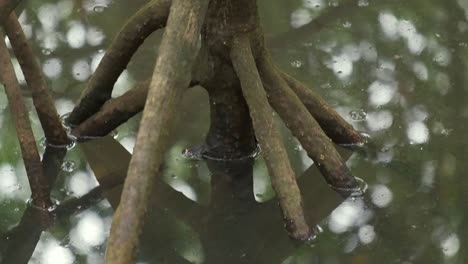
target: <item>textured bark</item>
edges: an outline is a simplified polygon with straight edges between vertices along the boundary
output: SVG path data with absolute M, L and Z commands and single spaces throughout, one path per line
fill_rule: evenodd
M 358 132 L 348 123 L 320 97 L 314 94 L 310 89 L 294 78 L 283 72 L 280 72 L 281 76 L 285 79 L 289 86 L 294 91 L 304 104 L 308 110 L 318 122 L 326 134 L 337 144 L 352 145 L 361 145 L 365 143 L 363 136 Z
M 168 143 L 171 124 L 174 118 L 176 108 L 179 104 L 183 93 L 190 83 L 192 66 L 199 48 L 200 33 L 208 2 L 200 0 L 174 0 L 171 7 L 166 29 L 159 49 L 159 53 L 149 90 L 133 156 L 129 166 L 128 175 L 124 185 L 121 202 L 114 216 L 106 256 L 106 263 L 131 263 L 136 251 L 145 213 L 148 203 L 148 198 L 152 191 L 153 181 L 158 174 L 159 168 L 163 160 Z
M 232 46 L 231 56 L 234 67 L 239 77 L 243 93 L 249 108 L 250 114 L 257 139 L 262 150 L 265 161 L 272 181 L 272 185 L 277 195 L 282 212 L 286 227 L 291 237 L 301 240 L 307 240 L 310 236 L 310 230 L 305 220 L 300 192 L 293 172 L 289 162 L 288 157 L 279 132 L 275 125 L 272 110 L 268 103 L 266 95 L 262 85 L 261 79 L 257 70 L 250 45 L 248 37 L 244 35 L 235 39 Z
M 32 194 L 32 205 L 45 209 L 51 206 L 51 202 L 49 196 L 49 186 L 48 181 L 43 172 L 42 165 L 29 119 L 28 112 L 23 102 L 19 84 L 14 71 L 6 45 L 4 41 L 4 35 L 0 32 L 0 78 L 4 86 L 9 103 L 9 107 L 13 117 L 18 139 Z
M 308 154 L 315 162 L 328 183 L 337 188 L 356 188 L 358 184 L 348 169 L 335 148 L 332 141 L 327 137 L 317 122 L 307 110 L 299 98 L 289 87 L 285 80 L 283 80 L 272 64 L 272 61 L 268 54 L 264 54 L 258 62 L 261 76 L 265 86 L 269 101 L 272 106 L 277 112 L 288 128 L 292 131 L 293 135 L 297 138 Z
M 112 131 L 136 114 L 143 110 L 148 91 L 149 81 L 143 81 L 120 97 L 114 98 L 106 102 L 102 108 L 95 114 L 87 119 L 78 126 L 72 129 L 71 134 L 75 136 L 80 140 L 85 140 L 88 138 L 92 138 L 104 136 Z
M 42 70 L 22 29 L 14 12 L 12 12 L 4 24 L 4 27 L 12 46 L 14 52 L 17 58 L 25 77 L 27 83 L 32 93 L 33 102 L 46 138 L 48 143 L 55 145 L 66 145 L 70 143 L 70 140 L 61 122 L 58 114 L 54 106 L 54 102 L 48 91 L 48 88 L 45 80 L 42 74 Z
M 94 73 L 88 83 L 77 105 L 69 116 L 67 120 L 70 124 L 76 126 L 89 117 L 98 111 L 101 106 L 111 97 L 113 87 L 118 78 L 126 67 L 131 58 L 138 48 L 151 33 L 165 26 L 171 1 L 169 0 L 155 0 L 150 2 L 142 8 L 128 21 L 109 47 Z
M 215 79 L 210 84 L 206 86 L 209 96 L 210 102 L 210 128 L 206 137 L 203 155 L 205 158 L 229 160 L 244 158 L 252 155 L 257 150 L 256 142 L 248 109 L 241 91 L 240 84 L 237 79 L 230 81 L 226 80 L 226 76 L 235 76 L 232 67 L 226 65 L 218 68 Z M 220 68 L 226 69 L 224 71 L 219 69 Z

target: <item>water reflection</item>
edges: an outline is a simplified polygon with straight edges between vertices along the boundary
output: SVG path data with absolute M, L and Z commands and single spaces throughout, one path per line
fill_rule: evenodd
M 356 127 L 372 136 L 368 152 L 355 155 L 347 162 L 354 174 L 366 180 L 370 188 L 364 198 L 343 201 L 331 191 L 311 169 L 299 179 L 310 224 L 319 224 L 323 230 L 312 244 L 297 246 L 290 242 L 281 228 L 281 220 L 266 168 L 260 158 L 244 174 L 253 176 L 237 183 L 211 164 L 186 162 L 179 154 L 181 149 L 202 141 L 208 124 L 206 97 L 194 89 L 186 96 L 176 130 L 174 143 L 165 165 L 165 183 L 159 181 L 144 238 L 139 263 L 330 263 L 377 263 L 383 259 L 398 263 L 464 263 L 467 225 L 464 206 L 467 183 L 463 173 L 466 168 L 466 119 L 468 115 L 466 99 L 467 32 L 466 3 L 462 1 L 342 1 L 304 0 L 297 3 L 265 0 L 260 2 L 269 46 L 288 48 L 271 50 L 282 68 L 291 72 L 321 94 Z M 30 194 L 3 89 L 0 90 L 0 230 L 4 235 L 0 242 L 1 258 L 17 257 L 12 263 L 22 263 L 18 257 L 28 258 L 34 252 L 29 263 L 102 263 L 113 206 L 118 203 L 118 189 L 105 193 L 106 201 L 93 203 L 91 209 L 79 204 L 81 209 L 51 224 L 29 229 L 41 221 L 24 209 Z M 73 9 L 73 0 L 63 0 L 52 3 L 44 2 L 35 9 L 27 5 L 20 17 L 26 36 L 32 40 L 45 74 L 49 78 L 59 113 L 69 112 L 84 82 L 96 68 L 104 53 L 104 48 L 117 30 L 106 23 L 106 15 L 125 18 L 140 3 L 113 3 L 107 0 L 83 1 L 82 11 Z M 95 171 L 78 150 L 72 149 L 65 160 L 75 163 L 74 169 L 63 169 L 53 190 L 54 199 L 62 205 L 71 199 L 85 195 L 97 185 Z M 154 53 L 155 42 L 149 41 L 120 78 L 113 95 L 119 96 L 150 70 L 148 60 Z M 299 175 L 313 163 L 286 131 L 290 159 Z M 138 118 L 120 128 L 117 139 L 131 154 L 135 143 Z M 43 137 L 35 114 L 31 110 L 32 125 L 38 138 Z M 125 174 L 119 163 L 114 160 L 107 166 Z M 25 81 L 15 59 L 15 69 L 23 86 Z M 10 241 L 25 229 L 26 236 L 17 236 L 18 245 Z M 22 214 L 36 221 L 27 225 Z

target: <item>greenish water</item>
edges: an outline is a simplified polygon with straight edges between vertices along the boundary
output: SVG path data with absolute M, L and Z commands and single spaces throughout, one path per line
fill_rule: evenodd
M 178 116 L 171 149 L 168 154 L 162 180 L 158 182 L 143 234 L 137 263 L 325 263 L 402 263 L 467 263 L 468 222 L 466 218 L 468 182 L 466 177 L 468 150 L 468 99 L 468 0 L 439 1 L 435 0 L 367 0 L 347 1 L 307 0 L 301 1 L 261 0 L 260 7 L 267 43 L 279 66 L 307 84 L 323 97 L 358 129 L 371 137 L 371 146 L 358 153 L 342 152 L 353 174 L 367 182 L 368 188 L 365 196 L 343 201 L 326 185 L 297 142 L 280 123 L 291 162 L 298 175 L 304 173 L 299 180 L 309 224 L 320 231 L 317 237 L 305 246 L 289 240 L 282 226 L 281 216 L 269 184 L 266 168 L 260 156 L 252 167 L 232 167 L 228 173 L 222 165 L 187 160 L 180 154 L 184 148 L 202 142 L 209 125 L 209 110 L 206 93 L 201 88 L 193 88 L 186 93 Z M 102 263 L 113 211 L 111 195 L 75 213 L 59 217 L 44 230 L 40 229 L 35 215 L 25 211 L 30 192 L 5 95 L 0 88 L 0 259 L 5 263 L 26 263 L 31 255 L 29 263 Z M 74 1 L 30 1 L 22 7 L 21 21 L 41 62 L 60 114 L 70 112 L 85 82 L 122 24 L 144 1 L 118 1 L 102 0 Z M 81 197 L 97 186 L 93 173 L 107 169 L 125 173 L 122 168 L 129 156 L 111 140 L 92 142 L 69 149 L 53 192 L 54 201 L 61 204 L 74 197 Z M 131 88 L 133 84 L 150 76 L 155 59 L 160 33 L 156 33 L 140 49 L 115 87 L 115 97 Z M 139 116 L 118 129 L 113 137 L 131 152 L 134 143 Z M 41 153 L 45 150 L 40 125 L 28 96 L 27 102 Z M 232 181 L 226 176 L 234 174 L 249 176 Z M 253 190 L 245 188 L 252 176 L 254 180 Z M 321 27 L 310 26 L 319 19 Z

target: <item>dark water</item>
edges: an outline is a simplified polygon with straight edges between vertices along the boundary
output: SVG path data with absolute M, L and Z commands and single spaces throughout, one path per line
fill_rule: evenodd
M 188 161 L 180 155 L 184 148 L 201 142 L 207 130 L 209 118 L 206 92 L 196 87 L 186 93 L 177 121 L 172 147 L 168 154 L 162 181 L 158 181 L 143 236 L 137 263 L 323 263 L 327 264 L 344 263 L 467 263 L 468 222 L 466 218 L 468 182 L 466 175 L 468 104 L 466 98 L 468 91 L 468 2 L 463 0 L 440 1 L 434 0 L 339 1 L 313 0 L 295 1 L 261 0 L 261 13 L 267 42 L 279 66 L 307 84 L 326 99 L 359 130 L 370 135 L 371 143 L 366 150 L 354 153 L 341 150 L 354 175 L 368 183 L 367 193 L 362 197 L 342 201 L 324 182 L 295 139 L 282 127 L 291 162 L 298 175 L 304 173 L 299 179 L 309 222 L 320 234 L 308 244 L 295 244 L 287 238 L 262 159 L 257 157 L 255 164 L 238 164 L 227 171 L 223 164 Z M 77 212 L 59 217 L 42 231 L 36 220 L 41 218 L 25 208 L 30 193 L 5 95 L 2 88 L 0 94 L 0 237 L 0 258 L 6 263 L 24 263 L 31 256 L 29 263 L 102 263 L 116 195 L 106 192 L 104 200 L 97 201 Z M 120 26 L 144 1 L 113 1 L 107 0 L 71 1 L 31 1 L 22 7 L 21 20 L 39 58 L 61 114 L 69 112 L 87 79 Z M 113 171 L 122 174 L 129 155 L 110 138 L 75 147 L 68 152 L 53 193 L 54 200 L 61 204 L 74 197 L 81 197 L 98 185 L 93 175 Z M 114 95 L 120 94 L 151 74 L 160 33 L 156 33 L 142 47 L 116 85 Z M 138 121 L 137 117 L 118 129 L 113 137 L 131 152 L 134 143 Z M 43 151 L 42 133 L 35 112 L 31 110 L 33 129 Z M 254 190 L 243 188 L 250 184 L 253 174 Z

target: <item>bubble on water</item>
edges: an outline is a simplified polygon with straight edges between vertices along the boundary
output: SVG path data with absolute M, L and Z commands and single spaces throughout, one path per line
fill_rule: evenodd
M 347 21 L 343 23 L 343 27 L 348 28 L 350 28 L 352 25 L 352 23 L 348 21 Z
M 73 172 L 76 167 L 76 166 L 75 162 L 70 160 L 67 160 L 63 162 L 61 166 L 61 169 L 66 172 Z
M 47 211 L 52 212 L 57 208 L 57 204 L 53 203 L 55 204 L 52 204 L 49 208 L 48 206 Z
M 330 0 L 329 5 L 333 7 L 338 7 L 339 6 L 339 2 L 335 0 L 331 1 Z
M 103 11 L 107 8 L 105 7 L 107 6 L 97 5 L 93 7 L 93 11 L 96 13 L 100 13 L 105 12 Z
M 295 68 L 299 68 L 303 66 L 303 62 L 299 60 L 295 60 L 291 62 L 291 66 Z
M 364 7 L 369 5 L 369 1 L 367 0 L 359 0 L 358 2 L 358 6 L 360 7 Z
M 41 50 L 42 54 L 46 55 L 46 56 L 51 54 L 52 52 L 50 49 L 44 48 Z
M 363 109 L 359 109 L 357 110 L 353 110 L 349 112 L 350 118 L 356 121 L 360 121 L 365 120 L 367 116 L 367 112 Z

